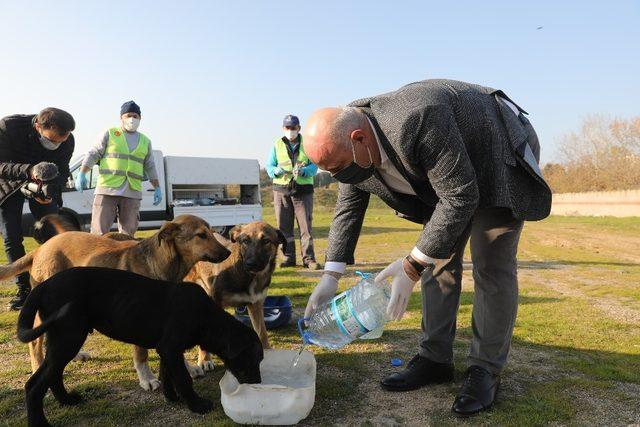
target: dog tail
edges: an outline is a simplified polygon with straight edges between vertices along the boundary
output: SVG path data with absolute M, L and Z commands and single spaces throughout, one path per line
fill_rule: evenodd
M 58 214 L 49 214 L 46 215 L 34 224 L 34 238 L 38 243 L 42 244 L 56 235 L 69 231 L 81 231 L 78 225 L 66 217 Z
M 66 316 L 70 309 L 72 303 L 70 302 L 64 305 L 35 328 L 33 326 L 36 314 L 40 307 L 42 297 L 42 293 L 46 287 L 44 286 L 36 286 L 30 293 L 18 317 L 17 336 L 20 341 L 24 343 L 31 342 L 46 332 L 49 327 L 60 319 Z
M 11 264 L 5 265 L 0 266 L 0 280 L 8 279 L 26 271 L 30 270 L 33 263 L 34 253 L 38 250 L 36 249 Z

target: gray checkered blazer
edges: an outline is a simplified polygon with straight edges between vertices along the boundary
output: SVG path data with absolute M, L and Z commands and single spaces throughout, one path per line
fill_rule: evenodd
M 377 173 L 362 183 L 356 185 L 340 184 L 334 218 L 330 230 L 326 260 L 353 263 L 353 255 L 371 194 L 376 194 L 400 216 L 425 225 L 416 245 L 424 253 L 436 259 L 449 258 L 456 241 L 478 208 L 503 207 L 511 209 L 515 218 L 526 220 L 541 220 L 550 214 L 551 192 L 538 167 L 540 147 L 537 136 L 523 109 L 517 116 L 501 99 L 510 99 L 502 91 L 463 82 L 438 79 L 412 83 L 396 91 L 351 102 L 351 106 L 359 107 L 370 119 L 390 160 L 411 185 L 418 196 L 400 194 L 390 189 Z

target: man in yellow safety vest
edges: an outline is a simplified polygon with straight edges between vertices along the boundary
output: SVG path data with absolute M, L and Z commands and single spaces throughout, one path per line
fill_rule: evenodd
M 121 125 L 107 130 L 90 150 L 85 157 L 75 183 L 77 190 L 81 192 L 88 187 L 88 173 L 95 164 L 99 163 L 99 173 L 92 210 L 91 233 L 101 235 L 108 232 L 117 218 L 119 232 L 133 235 L 138 228 L 140 203 L 142 198 L 142 183 L 144 175 L 148 177 L 154 188 L 154 205 L 159 205 L 162 199 L 162 195 L 153 158 L 151 143 L 148 137 L 137 131 L 141 118 L 141 108 L 133 101 L 127 101 L 121 107 Z
M 279 266 L 284 267 L 296 266 L 296 258 L 294 229 L 294 217 L 297 221 L 300 233 L 302 261 L 304 266 L 313 270 L 321 269 L 316 261 L 313 247 L 312 224 L 314 177 L 317 172 L 317 166 L 311 162 L 304 152 L 298 116 L 288 115 L 284 118 L 283 125 L 284 136 L 277 139 L 271 149 L 266 165 L 266 171 L 273 181 L 274 206 L 279 229 L 285 235 L 287 242 L 284 252 L 284 260 Z

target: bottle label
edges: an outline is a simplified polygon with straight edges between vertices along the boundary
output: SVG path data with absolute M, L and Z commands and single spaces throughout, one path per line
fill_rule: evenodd
M 351 303 L 350 290 L 347 291 L 336 297 L 331 304 L 331 308 L 335 319 L 341 332 L 346 336 L 354 339 L 357 338 L 363 334 L 370 332 L 359 320 Z

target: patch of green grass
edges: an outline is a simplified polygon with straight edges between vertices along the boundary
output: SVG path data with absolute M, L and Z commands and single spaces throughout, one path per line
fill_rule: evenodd
M 586 228 L 591 230 L 596 229 L 600 232 L 619 232 L 627 234 L 640 234 L 640 222 L 638 217 L 628 217 L 624 218 L 603 216 L 596 217 L 580 216 L 551 216 L 543 221 L 547 226 L 552 226 L 558 229 L 567 229 Z
M 512 399 L 498 401 L 495 410 L 483 416 L 492 424 L 511 426 L 545 426 L 552 422 L 558 424 L 567 423 L 573 419 L 577 411 L 571 399 L 566 398 L 564 391 L 572 385 L 572 381 L 565 379 L 529 385 L 523 394 Z

